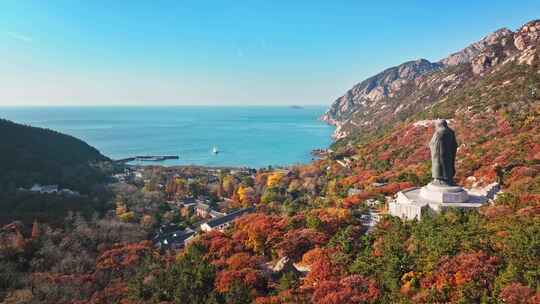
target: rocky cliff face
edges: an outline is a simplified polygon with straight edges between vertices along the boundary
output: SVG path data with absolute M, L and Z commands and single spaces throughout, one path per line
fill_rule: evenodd
M 340 138 L 348 135 L 340 130 L 343 123 L 347 121 L 355 126 L 358 123 L 351 119 L 359 112 L 366 115 L 373 115 L 379 110 L 384 110 L 385 106 L 386 100 L 397 97 L 403 88 L 407 87 L 418 81 L 420 77 L 426 74 L 440 69 L 442 65 L 438 63 L 432 63 L 424 59 L 407 62 L 395 67 L 390 68 L 357 84 L 344 95 L 336 100 L 322 118 L 324 120 L 337 126 L 335 137 Z M 358 126 L 370 123 L 366 120 L 362 120 Z
M 499 44 L 505 45 L 509 43 L 513 36 L 513 32 L 506 28 L 502 28 L 481 39 L 480 41 L 473 43 L 467 47 L 457 52 L 452 54 L 445 58 L 440 61 L 440 63 L 446 66 L 453 66 L 470 62 L 474 58 L 484 51 L 492 46 Z
M 334 102 L 321 119 L 337 127 L 333 138 L 338 139 L 346 137 L 354 132 L 370 131 L 383 126 L 390 121 L 407 119 L 410 115 L 444 99 L 450 93 L 468 83 L 482 78 L 491 73 L 496 72 L 497 68 L 509 62 L 532 65 L 538 59 L 535 54 L 540 40 L 540 20 L 535 20 L 524 25 L 515 32 L 505 28 L 496 31 L 461 50 L 437 62 L 433 62 L 423 59 L 407 62 L 395 67 L 390 68 L 357 84 Z

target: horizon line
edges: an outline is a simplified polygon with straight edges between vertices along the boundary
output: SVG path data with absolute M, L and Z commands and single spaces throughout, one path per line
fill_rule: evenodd
M 32 108 L 41 107 L 45 108 L 64 107 L 120 107 L 292 107 L 296 106 L 301 107 L 318 107 L 320 106 L 329 107 L 331 104 L 267 104 L 248 104 L 244 105 L 240 104 L 177 104 L 160 104 L 152 105 L 130 104 L 109 104 L 105 105 L 97 104 L 73 105 L 65 105 L 61 104 L 55 105 L 44 105 L 34 104 L 32 105 L 0 105 L 0 108 Z

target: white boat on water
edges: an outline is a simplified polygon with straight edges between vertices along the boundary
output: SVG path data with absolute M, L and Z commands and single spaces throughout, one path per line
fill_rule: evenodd
M 214 154 L 218 154 L 219 152 L 219 151 L 216 146 L 214 146 L 212 152 Z

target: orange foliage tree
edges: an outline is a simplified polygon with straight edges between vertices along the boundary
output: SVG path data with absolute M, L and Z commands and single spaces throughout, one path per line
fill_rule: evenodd
M 268 255 L 272 247 L 279 241 L 283 234 L 284 222 L 280 217 L 267 215 L 260 213 L 253 213 L 239 218 L 235 223 L 235 231 L 233 238 L 243 243 L 248 248 L 259 254 Z
M 498 257 L 492 257 L 481 251 L 469 253 L 463 253 L 453 257 L 449 257 L 442 259 L 435 271 L 420 281 L 422 288 L 435 290 L 441 292 L 444 290 L 449 290 L 450 300 L 456 301 L 461 296 L 463 287 L 468 290 L 469 300 L 479 300 L 484 290 L 491 290 L 493 281 L 497 273 L 499 261 Z
M 243 207 L 247 207 L 255 203 L 256 201 L 256 195 L 255 190 L 251 187 L 240 185 L 238 189 L 237 190 L 238 199 L 242 205 Z
M 315 304 L 335 304 L 348 303 L 353 304 L 368 303 L 372 303 L 378 299 L 380 295 L 380 292 L 376 285 L 375 281 L 359 275 L 353 275 L 342 278 L 338 281 L 323 281 L 316 287 L 311 298 L 311 302 Z
M 226 260 L 225 269 L 217 273 L 215 282 L 216 288 L 220 293 L 227 293 L 235 282 L 241 282 L 246 286 L 256 289 L 264 289 L 266 286 L 266 281 L 262 271 L 258 268 L 262 261 L 259 257 L 253 256 L 245 252 L 241 252 L 233 255 Z
M 110 249 L 105 251 L 97 258 L 96 267 L 99 270 L 104 270 L 119 271 L 136 265 L 146 256 L 154 253 L 151 241 L 143 241 L 139 243 L 127 244 L 116 244 Z

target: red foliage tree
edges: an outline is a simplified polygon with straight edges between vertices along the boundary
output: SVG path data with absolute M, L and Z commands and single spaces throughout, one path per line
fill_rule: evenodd
M 125 269 L 137 265 L 141 260 L 145 256 L 153 253 L 152 243 L 149 241 L 142 241 L 144 242 L 129 244 L 116 244 L 110 249 L 105 251 L 97 258 L 96 267 L 99 270 L 111 270 L 116 271 Z
M 500 292 L 499 297 L 504 303 L 511 304 L 522 304 L 533 303 L 528 301 L 533 299 L 534 292 L 530 287 L 524 286 L 519 283 L 511 283 L 502 289 L 501 294 Z
M 298 294 L 294 291 L 289 289 L 281 292 L 277 295 L 273 296 L 260 297 L 256 298 L 255 303 L 256 304 L 286 304 L 299 303 L 303 303 L 307 302 L 302 295 Z
M 481 209 L 481 214 L 482 214 L 489 219 L 493 220 L 505 217 L 511 215 L 513 212 L 511 208 L 505 205 L 498 205 L 494 206 L 487 206 Z
M 219 231 L 211 231 L 200 236 L 198 241 L 206 247 L 207 251 L 207 256 L 210 260 L 221 259 L 225 259 L 238 252 L 245 250 L 245 247 L 241 243 L 237 242 L 227 235 Z
M 398 192 L 398 191 L 413 187 L 415 185 L 410 182 L 401 182 L 397 183 L 390 183 L 374 190 L 378 193 L 386 195 L 392 195 Z
M 436 270 L 425 278 L 421 280 L 421 286 L 425 289 L 433 289 L 440 291 L 447 288 L 451 288 L 450 297 L 453 299 L 459 298 L 460 288 L 466 285 L 475 286 L 475 290 L 491 290 L 493 281 L 496 275 L 499 261 L 497 257 L 492 257 L 481 251 L 469 253 L 463 253 L 456 256 L 443 258 Z
M 242 253 L 237 253 L 226 260 L 225 266 L 225 270 L 220 271 L 217 275 L 215 282 L 216 288 L 219 292 L 225 293 L 229 290 L 234 282 L 242 282 L 246 285 L 256 289 L 265 287 L 266 283 L 262 271 L 258 268 L 262 261 L 259 257 L 252 256 L 244 252 Z
M 125 304 L 134 303 L 127 299 L 128 297 L 128 287 L 126 282 L 118 279 L 111 282 L 102 290 L 95 292 L 88 303 L 90 304 L 109 303 L 116 303 Z
M 361 204 L 366 200 L 374 196 L 372 193 L 368 192 L 361 192 L 361 193 L 353 195 L 348 197 L 343 200 L 343 207 L 346 208 L 350 208 L 355 207 Z
M 335 249 L 325 249 L 317 247 L 304 254 L 301 263 L 302 266 L 308 267 L 310 271 L 303 281 L 302 288 L 306 290 L 311 290 L 317 286 L 322 282 L 327 281 L 338 281 L 344 271 L 344 267 L 332 260 L 332 255 L 336 253 Z
M 37 239 L 40 235 L 40 228 L 38 223 L 37 220 L 34 220 L 32 227 L 31 238 L 33 239 Z
M 320 229 L 328 235 L 332 235 L 336 233 L 340 228 L 346 225 L 350 224 L 352 217 L 350 210 L 343 208 L 321 208 L 311 210 L 310 215 L 313 217 L 318 219 L 321 223 Z
M 317 304 L 332 304 L 349 303 L 354 304 L 367 303 L 371 303 L 378 299 L 380 292 L 376 286 L 375 281 L 359 275 L 352 275 L 343 278 L 338 281 L 324 281 L 316 286 L 311 298 L 311 302 Z
M 302 257 L 304 253 L 316 246 L 325 244 L 328 240 L 328 236 L 325 234 L 312 229 L 295 229 L 297 230 L 292 230 L 286 233 L 281 242 L 277 246 L 278 252 L 280 256 L 285 256 L 289 257 L 292 261 L 298 261 Z

